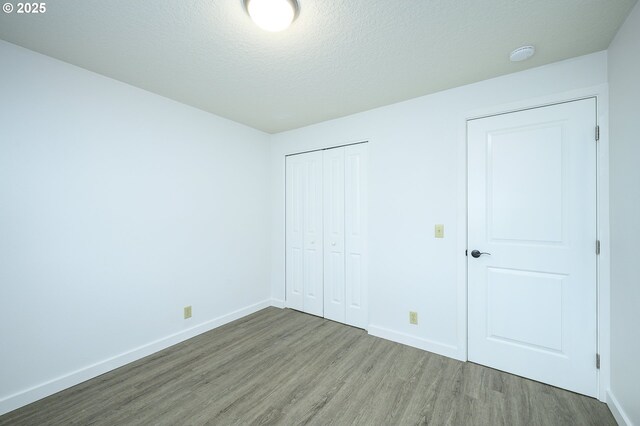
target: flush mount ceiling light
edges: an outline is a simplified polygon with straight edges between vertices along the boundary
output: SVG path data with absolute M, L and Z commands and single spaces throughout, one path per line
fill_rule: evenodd
M 251 18 L 257 26 L 267 31 L 274 32 L 282 31 L 290 26 L 297 16 L 299 11 L 297 0 L 243 0 L 245 8 Z
M 519 62 L 528 59 L 534 55 L 535 51 L 535 46 L 523 46 L 518 48 L 511 52 L 510 57 L 511 62 Z

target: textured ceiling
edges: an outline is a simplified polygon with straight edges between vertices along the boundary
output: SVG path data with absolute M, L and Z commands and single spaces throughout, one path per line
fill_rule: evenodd
M 241 0 L 147 0 L 55 0 L 47 2 L 47 13 L 39 15 L 0 14 L 0 38 L 8 41 L 270 133 L 286 130 L 342 116 L 449 88 L 605 49 L 636 0 L 300 0 L 300 16 L 289 29 L 281 33 L 267 33 L 256 27 L 244 11 Z M 531 60 L 516 64 L 508 61 L 510 51 L 524 44 L 535 44 L 538 53 Z

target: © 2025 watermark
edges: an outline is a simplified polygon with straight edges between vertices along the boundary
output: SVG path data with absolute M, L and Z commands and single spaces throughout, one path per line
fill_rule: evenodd
M 47 8 L 45 2 L 39 3 L 34 2 L 32 3 L 21 3 L 23 2 L 13 3 L 7 2 L 3 4 L 2 9 L 4 13 L 9 14 L 13 13 L 20 14 L 42 14 L 46 13 Z

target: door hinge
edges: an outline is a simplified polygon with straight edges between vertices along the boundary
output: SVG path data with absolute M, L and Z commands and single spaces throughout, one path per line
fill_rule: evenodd
M 468 250 L 465 250 L 465 256 L 468 256 Z
M 598 124 L 595 129 L 595 140 L 598 141 L 600 140 L 600 128 Z
M 600 255 L 601 249 L 601 245 L 600 240 L 596 240 L 596 255 Z
M 601 360 L 600 359 L 600 354 L 596 354 L 596 368 L 599 369 L 600 369 Z

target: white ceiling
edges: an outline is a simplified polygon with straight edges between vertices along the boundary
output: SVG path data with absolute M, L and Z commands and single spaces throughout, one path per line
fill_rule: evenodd
M 256 27 L 244 11 L 241 0 L 147 0 L 58 0 L 47 2 L 47 12 L 41 15 L 0 14 L 0 38 L 25 47 L 270 133 L 291 129 L 473 82 L 568 58 L 606 49 L 636 0 L 300 0 L 300 15 L 291 28 L 281 33 L 267 33 Z M 531 60 L 516 64 L 508 61 L 510 51 L 524 44 L 535 44 L 538 53 Z

